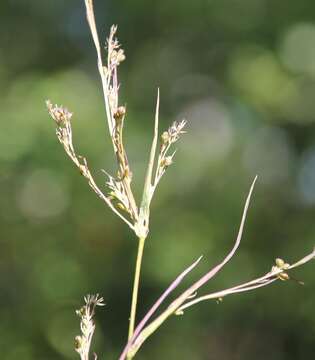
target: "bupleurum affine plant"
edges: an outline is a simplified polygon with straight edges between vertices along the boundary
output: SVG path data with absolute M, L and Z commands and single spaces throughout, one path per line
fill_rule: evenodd
M 126 114 L 126 107 L 120 103 L 119 94 L 118 67 L 125 59 L 125 54 L 116 37 L 117 26 L 112 26 L 106 43 L 107 55 L 107 62 L 103 64 L 101 48 L 96 27 L 92 0 L 85 0 L 88 23 L 96 49 L 98 68 L 102 83 L 109 134 L 117 161 L 117 175 L 111 175 L 105 172 L 107 179 L 105 193 L 98 187 L 90 171 L 86 158 L 77 154 L 73 144 L 71 121 L 73 114 L 64 107 L 55 105 L 47 100 L 47 108 L 57 127 L 56 132 L 58 139 L 63 146 L 67 154 L 77 167 L 95 193 L 103 200 L 116 215 L 124 221 L 135 234 L 138 240 L 138 249 L 136 261 L 129 322 L 128 340 L 118 360 L 134 358 L 144 341 L 154 333 L 170 316 L 183 314 L 185 309 L 199 302 L 213 299 L 220 302 L 227 295 L 253 290 L 268 285 L 277 280 L 285 281 L 290 279 L 289 270 L 304 264 L 315 257 L 315 250 L 294 264 L 289 264 L 278 257 L 270 271 L 260 277 L 242 284 L 220 291 L 197 297 L 197 291 L 223 268 L 226 263 L 233 257 L 240 243 L 247 212 L 250 200 L 256 179 L 252 182 L 245 204 L 237 237 L 234 246 L 225 258 L 169 304 L 167 308 L 152 318 L 170 293 L 178 286 L 183 279 L 199 262 L 201 258 L 197 260 L 177 277 L 157 300 L 139 323 L 135 326 L 139 284 L 144 245 L 149 232 L 150 209 L 152 198 L 161 179 L 168 167 L 172 164 L 175 153 L 173 146 L 185 131 L 186 120 L 175 122 L 159 136 L 159 90 L 158 92 L 155 113 L 154 132 L 144 184 L 141 202 L 137 203 L 132 190 L 132 173 L 123 141 L 123 131 Z M 80 318 L 81 335 L 75 337 L 75 349 L 79 354 L 82 360 L 89 360 L 89 355 L 92 337 L 95 329 L 93 318 L 96 306 L 104 305 L 103 299 L 96 295 L 88 295 L 84 298 L 85 304 L 77 313 Z

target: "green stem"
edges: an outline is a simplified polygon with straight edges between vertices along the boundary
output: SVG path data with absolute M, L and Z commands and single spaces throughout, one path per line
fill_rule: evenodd
M 134 332 L 136 313 L 139 284 L 141 268 L 142 259 L 145 240 L 145 237 L 140 237 L 139 239 L 137 256 L 134 280 L 133 290 L 132 295 L 132 299 L 129 324 L 128 340 L 131 338 Z M 133 357 L 129 357 L 126 359 L 130 359 Z

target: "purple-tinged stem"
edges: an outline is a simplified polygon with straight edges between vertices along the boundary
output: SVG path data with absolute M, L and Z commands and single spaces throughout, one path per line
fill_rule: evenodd
M 252 184 L 248 195 L 245 204 L 239 229 L 237 237 L 234 245 L 232 249 L 224 259 L 223 261 L 213 268 L 190 287 L 185 291 L 176 299 L 172 302 L 166 310 L 154 320 L 148 326 L 138 333 L 137 337 L 132 337 L 125 348 L 119 359 L 120 360 L 124 360 L 127 354 L 131 351 L 132 352 L 131 359 L 133 357 L 139 348 L 142 344 L 152 333 L 156 331 L 159 326 L 171 315 L 193 294 L 202 286 L 207 282 L 221 270 L 228 261 L 232 258 L 236 251 L 239 246 L 242 236 L 244 226 L 249 205 L 251 196 L 253 191 L 257 176 L 256 176 Z M 167 288 L 166 292 L 169 290 Z
M 188 273 L 192 271 L 195 266 L 199 263 L 202 257 L 199 257 L 196 261 L 181 273 L 171 284 L 158 299 L 150 309 L 134 330 L 133 335 L 128 342 L 120 356 L 119 360 L 123 359 L 126 357 L 127 353 L 133 342 L 139 334 L 148 321 L 159 307 L 166 298 L 181 282 Z

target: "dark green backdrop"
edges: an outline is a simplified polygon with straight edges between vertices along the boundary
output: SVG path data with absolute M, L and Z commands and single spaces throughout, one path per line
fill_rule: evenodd
M 143 313 L 175 276 L 200 255 L 205 255 L 197 270 L 185 281 L 187 285 L 224 257 L 235 239 L 245 197 L 255 173 L 259 175 L 241 247 L 237 255 L 204 291 L 216 290 L 248 280 L 269 270 L 276 256 L 292 262 L 310 251 L 315 244 L 315 4 L 312 0 L 293 1 L 249 0 L 129 0 L 115 1 L 95 0 L 99 32 L 104 41 L 111 23 L 119 24 L 118 35 L 128 57 L 120 68 L 122 102 L 127 103 L 126 141 L 138 196 L 141 189 L 152 131 L 155 98 L 158 85 L 161 91 L 161 124 L 165 129 L 172 121 L 185 117 L 188 121 L 188 131 L 179 144 L 175 162 L 163 180 L 154 200 L 151 217 L 151 234 L 147 242 L 140 295 L 139 316 Z M 86 22 L 83 0 L 5 0 L 0 2 L 0 229 L 0 348 L 2 360 L 63 359 L 79 359 L 73 348 L 73 337 L 80 332 L 74 310 L 81 305 L 83 294 L 99 292 L 108 304 L 98 312 L 95 348 L 102 360 L 116 359 L 125 341 L 136 246 L 136 239 L 90 190 L 84 180 L 66 157 L 54 134 L 54 124 L 45 111 L 45 98 L 66 105 L 74 112 L 73 129 L 78 152 L 86 155 L 100 185 L 106 183 L 100 168 L 113 172 L 114 162 L 107 131 L 94 50 Z M 293 282 L 279 283 L 255 292 L 226 298 L 222 304 L 204 303 L 186 312 L 184 317 L 172 318 L 146 343 L 139 355 L 139 359 L 227 360 L 247 359 L 292 360 L 313 358 L 315 347 L 315 287 L 314 264 L 310 263 L 294 274 L 307 283 L 302 287 Z

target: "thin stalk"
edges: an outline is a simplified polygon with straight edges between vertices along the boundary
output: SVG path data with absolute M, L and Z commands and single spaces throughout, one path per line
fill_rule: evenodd
M 133 289 L 130 316 L 129 325 L 128 340 L 133 336 L 135 324 L 136 313 L 139 284 L 141 268 L 145 239 L 144 237 L 140 237 L 139 239 L 137 255 L 135 272 Z M 128 357 L 129 360 L 133 357 Z

